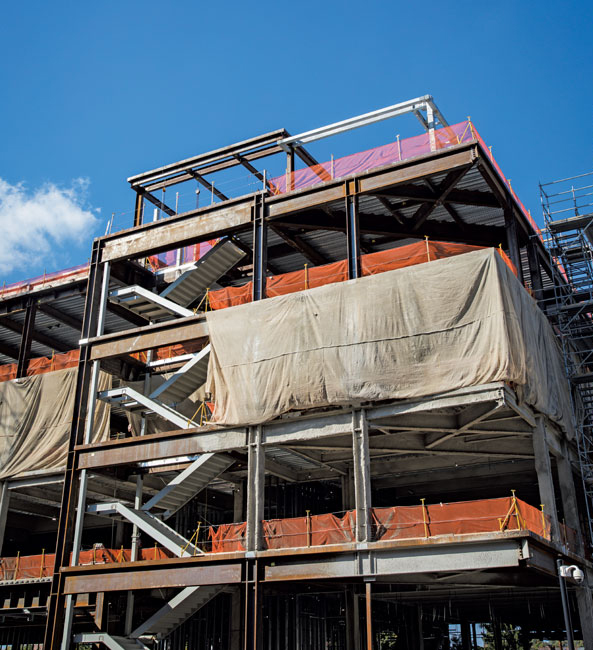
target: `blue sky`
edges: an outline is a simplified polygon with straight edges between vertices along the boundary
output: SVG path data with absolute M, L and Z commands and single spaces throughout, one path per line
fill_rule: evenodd
M 83 262 L 89 257 L 91 234 L 101 234 L 112 211 L 121 227 L 130 220 L 134 197 L 125 179 L 133 174 L 281 127 L 296 133 L 430 92 L 449 122 L 458 122 L 470 115 L 524 203 L 540 219 L 538 182 L 592 170 L 593 49 L 590 37 L 593 10 L 590 3 L 532 2 L 421 2 L 243 2 L 211 3 L 180 1 L 56 2 L 6 3 L 0 28 L 0 69 L 2 142 L 0 164 L 0 224 L 8 235 L 0 245 L 0 284 Z M 420 131 L 414 122 L 404 117 L 374 131 L 359 130 L 343 143 L 323 142 L 315 151 L 319 158 L 362 149 L 393 139 L 393 134 L 412 135 Z M 53 230 L 47 224 L 57 212 L 47 209 L 47 201 L 64 191 L 74 205 L 73 217 Z M 78 212 L 96 216 L 81 225 L 76 219 Z

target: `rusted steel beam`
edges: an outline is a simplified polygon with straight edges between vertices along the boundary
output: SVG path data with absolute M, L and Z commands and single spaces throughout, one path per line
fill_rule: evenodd
M 179 568 L 153 569 L 129 571 L 115 571 L 100 573 L 93 572 L 86 575 L 69 575 L 65 571 L 64 586 L 64 594 L 71 594 L 161 588 L 173 588 L 200 585 L 232 584 L 241 582 L 241 564 L 235 564 L 208 566 L 191 566 Z
M 140 186 L 146 187 L 146 184 L 186 171 L 197 168 L 202 173 L 206 173 L 202 168 L 207 165 L 222 161 L 236 153 L 247 156 L 249 151 L 269 145 L 275 145 L 278 140 L 289 136 L 285 129 L 278 129 L 252 138 L 180 161 L 130 177 L 128 181 L 133 187 Z
M 216 430 L 213 426 L 211 431 L 186 430 L 167 434 L 156 434 L 114 441 L 112 445 L 110 441 L 96 445 L 82 445 L 77 447 L 78 469 L 93 469 L 137 463 L 189 455 L 213 452 L 220 452 L 245 449 L 247 445 L 247 429 Z
M 136 352 L 157 348 L 198 339 L 208 335 L 208 327 L 204 316 L 198 315 L 179 320 L 168 321 L 96 338 L 89 339 L 83 343 L 91 348 L 91 360 L 111 358 L 130 354 Z
M 105 237 L 100 240 L 102 244 L 101 262 L 119 260 L 129 258 L 139 258 L 191 244 L 204 239 L 210 239 L 246 227 L 251 223 L 253 197 L 249 196 L 236 200 L 184 213 L 163 221 L 154 221 L 129 231 Z
M 155 191 L 193 179 L 189 172 L 184 172 L 169 178 L 146 186 L 146 191 Z M 228 169 L 241 164 L 237 159 L 233 153 L 233 158 L 225 160 L 221 162 L 209 164 L 197 168 L 197 171 L 202 174 L 209 174 Z M 273 155 L 281 153 L 283 150 L 277 145 L 269 145 L 267 147 L 241 155 L 242 160 L 247 161 L 253 161 Z

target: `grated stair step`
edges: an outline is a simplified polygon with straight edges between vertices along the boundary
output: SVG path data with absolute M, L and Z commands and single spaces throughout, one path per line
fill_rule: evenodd
M 232 458 L 223 454 L 208 453 L 202 455 L 176 477 L 145 504 L 142 509 L 147 511 L 157 506 L 166 510 L 169 517 L 182 507 L 212 481 L 223 473 L 234 462 Z
M 167 636 L 205 605 L 224 589 L 224 585 L 187 586 L 144 623 L 131 633 L 131 637 L 136 638 L 143 636 L 151 636 L 161 639 Z

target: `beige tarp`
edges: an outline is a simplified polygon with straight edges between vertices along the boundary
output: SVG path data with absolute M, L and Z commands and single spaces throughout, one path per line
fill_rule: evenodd
M 31 471 L 46 470 L 60 470 L 65 468 L 74 403 L 77 374 L 77 368 L 72 368 L 0 383 L 0 479 L 17 477 Z M 98 401 L 95 419 L 94 440 L 101 441 L 109 438 L 109 405 Z M 111 387 L 111 376 L 101 372 L 99 380 L 99 390 L 105 390 Z
M 570 401 L 558 347 L 548 321 L 494 249 L 487 249 L 433 262 L 208 313 L 207 317 L 212 347 L 207 387 L 216 401 L 215 421 L 226 425 L 262 423 L 290 410 L 373 400 L 416 398 L 495 381 L 513 382 L 521 400 L 569 428 Z

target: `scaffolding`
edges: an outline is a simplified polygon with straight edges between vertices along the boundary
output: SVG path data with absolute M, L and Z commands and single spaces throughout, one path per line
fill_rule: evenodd
M 585 496 L 589 539 L 593 540 L 593 306 L 593 172 L 540 184 L 540 193 L 546 229 L 544 239 L 555 269 L 553 302 L 547 306 L 548 314 L 555 325 L 562 348 L 566 372 L 572 387 L 573 412 L 580 467 Z

